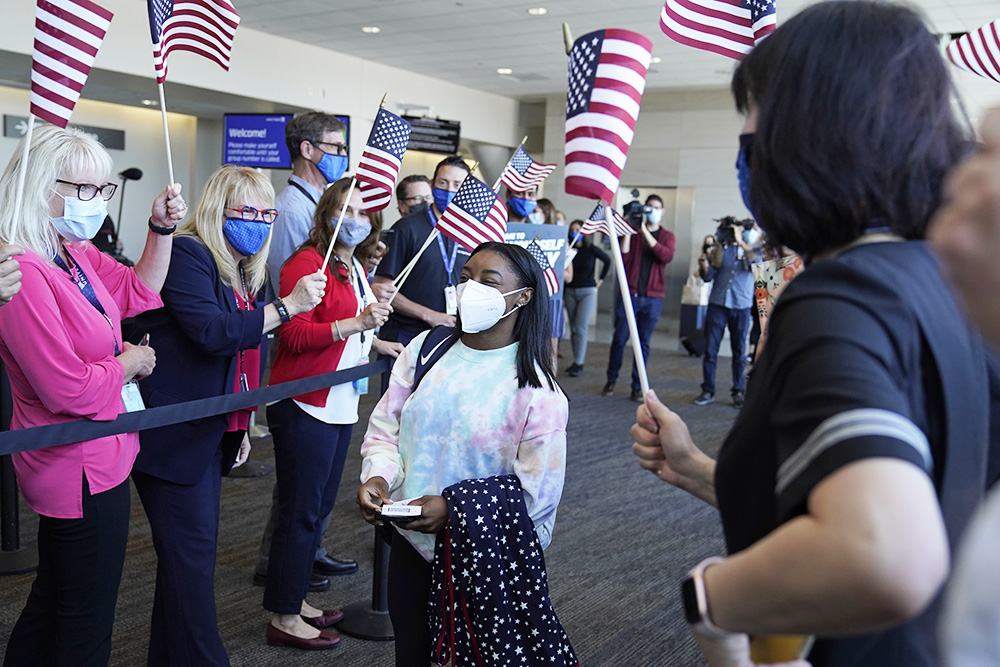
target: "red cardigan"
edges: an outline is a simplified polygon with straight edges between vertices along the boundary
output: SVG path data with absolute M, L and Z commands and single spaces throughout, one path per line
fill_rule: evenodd
M 673 258 L 676 246 L 676 239 L 673 233 L 661 227 L 654 235 L 657 240 L 655 245 L 649 246 L 642 235 L 641 231 L 631 237 L 629 252 L 623 254 L 623 262 L 625 267 L 630 293 L 637 294 L 642 252 L 647 246 L 655 258 L 649 274 L 648 282 L 646 286 L 646 297 L 663 298 L 665 289 L 665 267 Z
M 325 271 L 327 277 L 326 294 L 320 304 L 310 311 L 295 316 L 280 327 L 278 352 L 271 371 L 270 384 L 292 381 L 337 370 L 345 345 L 345 341 L 335 341 L 333 321 L 355 317 L 357 313 L 357 299 L 353 285 L 337 280 L 332 271 L 337 270 L 343 271 L 335 261 L 331 261 Z M 282 267 L 280 277 L 280 294 L 289 294 L 300 278 L 316 271 L 322 266 L 323 258 L 314 247 L 297 251 Z M 293 397 L 297 400 L 320 408 L 326 404 L 329 388 Z

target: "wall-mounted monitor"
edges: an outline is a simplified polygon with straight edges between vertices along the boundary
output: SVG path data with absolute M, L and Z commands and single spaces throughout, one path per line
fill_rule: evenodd
M 285 141 L 285 126 L 293 118 L 293 114 L 225 114 L 224 119 L 224 143 L 223 162 L 231 164 L 260 168 L 291 169 L 291 159 Z M 336 115 L 345 125 L 345 143 L 350 144 L 350 116 Z

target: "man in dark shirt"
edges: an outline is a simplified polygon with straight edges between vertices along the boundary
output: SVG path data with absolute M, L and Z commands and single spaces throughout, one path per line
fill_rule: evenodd
M 433 201 L 430 179 L 421 174 L 412 174 L 400 180 L 396 187 L 397 210 L 402 218 L 414 213 L 427 209 Z
M 650 338 L 661 314 L 665 280 L 665 267 L 673 258 L 677 242 L 673 233 L 660 227 L 663 208 L 662 199 L 656 195 L 649 195 L 644 208 L 644 222 L 640 226 L 637 235 L 624 237 L 622 248 L 624 264 L 643 357 L 648 360 Z M 616 291 L 614 329 L 607 371 L 607 382 L 603 389 L 603 396 L 613 395 L 624 353 L 624 349 L 630 334 L 625 314 L 625 308 L 619 291 Z M 630 399 L 636 402 L 642 402 L 640 382 L 635 360 L 633 359 L 631 391 Z

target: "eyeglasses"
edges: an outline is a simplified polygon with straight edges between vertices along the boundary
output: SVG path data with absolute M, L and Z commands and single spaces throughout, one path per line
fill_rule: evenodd
M 312 144 L 317 145 L 325 145 L 334 147 L 336 155 L 340 156 L 347 155 L 347 148 L 346 144 L 335 142 L 311 141 Z
M 65 181 L 66 180 L 56 179 L 57 183 L 73 186 L 77 189 L 77 198 L 83 201 L 88 201 L 94 199 L 99 193 L 105 201 L 110 200 L 117 189 L 118 185 L 113 183 L 107 183 L 103 185 L 86 184 L 82 184 Z
M 405 202 L 418 204 L 424 202 L 431 203 L 433 200 L 433 195 L 426 195 L 422 196 L 416 196 L 404 198 L 403 201 Z
M 252 222 L 257 220 L 259 215 L 260 220 L 267 224 L 272 224 L 280 213 L 275 209 L 270 209 L 260 210 L 249 206 L 245 206 L 241 208 L 229 207 L 225 210 L 239 212 L 243 221 Z

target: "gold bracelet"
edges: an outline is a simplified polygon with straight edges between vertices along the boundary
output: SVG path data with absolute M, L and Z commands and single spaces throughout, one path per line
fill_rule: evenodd
M 334 323 L 337 333 L 339 337 L 339 340 L 343 341 L 345 339 L 339 327 L 339 323 L 340 322 L 336 321 Z

